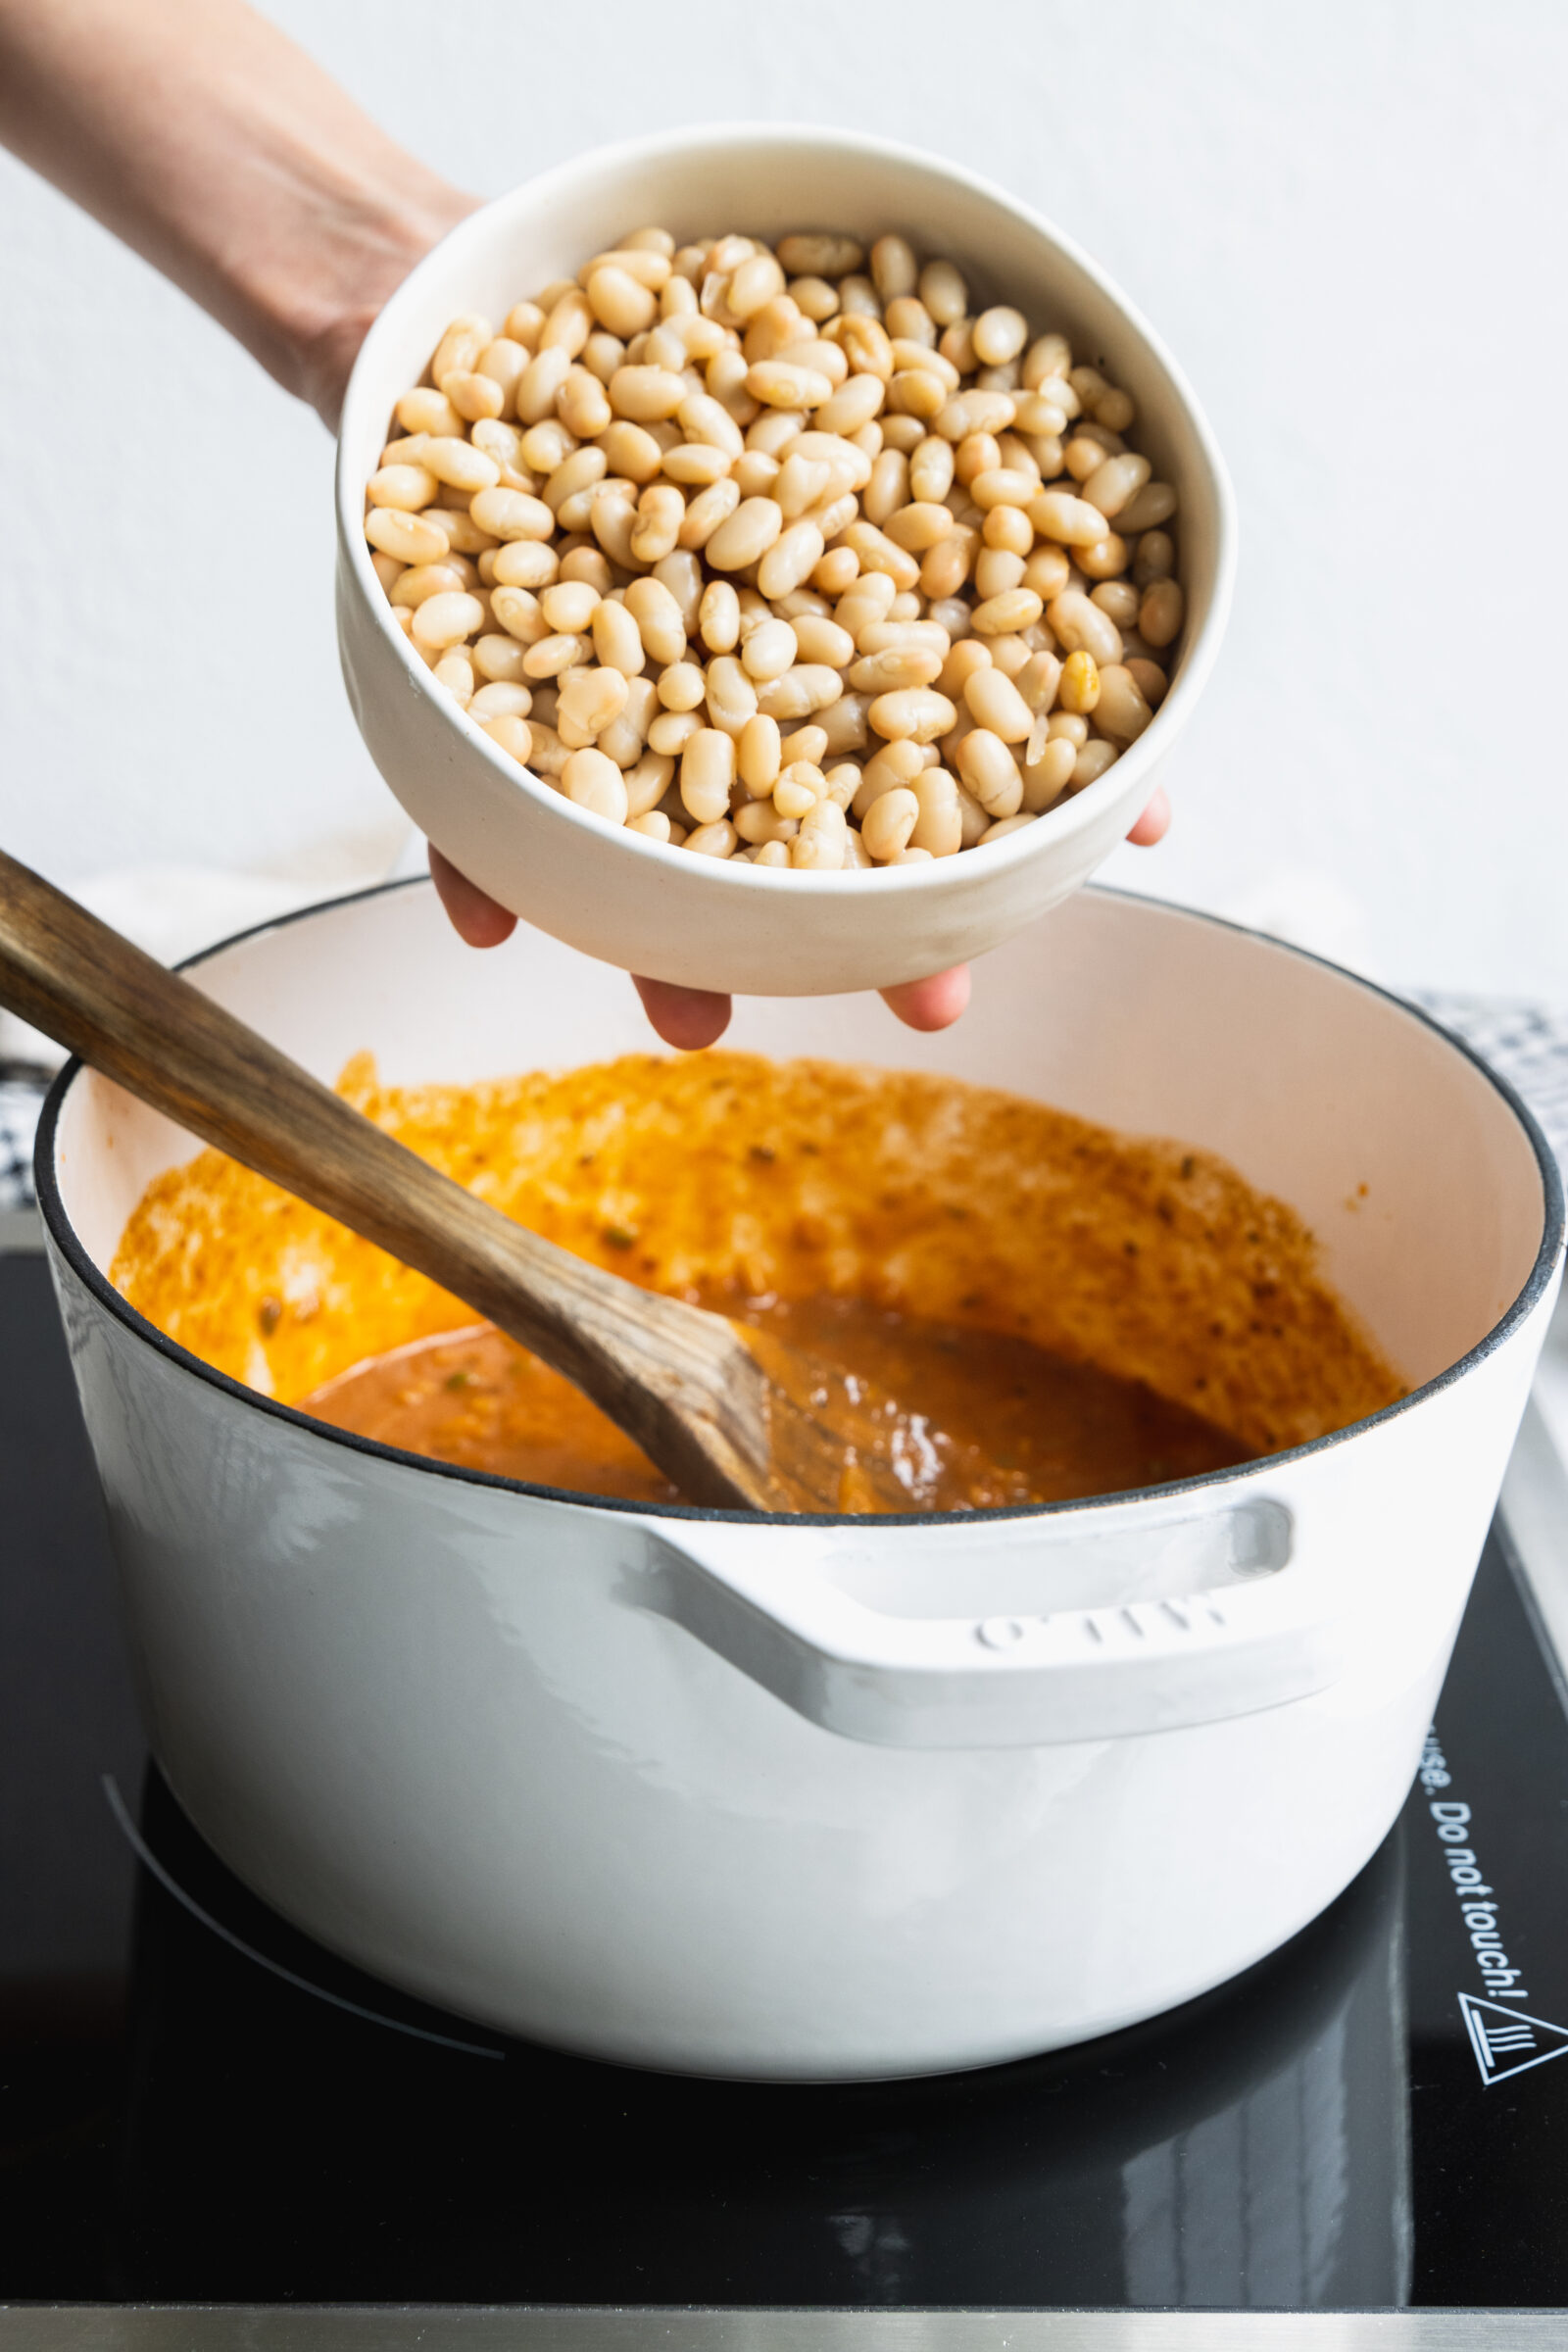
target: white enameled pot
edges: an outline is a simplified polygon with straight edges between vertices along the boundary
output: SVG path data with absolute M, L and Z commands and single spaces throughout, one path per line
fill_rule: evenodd
M 1237 533 L 1225 467 L 1192 389 L 1152 327 L 1069 237 L 999 188 L 941 159 L 863 134 L 795 124 L 694 125 L 579 157 L 505 194 L 458 225 L 395 291 L 364 342 L 344 401 L 337 472 L 337 620 L 344 676 L 358 724 L 381 773 L 420 830 L 473 880 L 526 920 L 591 955 L 655 978 L 717 990 L 794 996 L 867 989 L 926 975 L 987 951 L 1079 887 L 1118 843 L 1149 800 L 1157 766 L 1189 718 L 1216 656 L 1229 608 Z M 1179 492 L 1178 546 L 1187 615 L 1171 689 L 1148 731 L 1097 782 L 1009 838 L 956 858 L 877 872 L 790 873 L 689 855 L 609 824 L 514 763 L 435 681 L 395 624 L 364 538 L 364 489 L 387 438 L 394 402 L 419 378 L 451 318 L 475 309 L 493 318 L 644 221 L 689 236 L 734 226 L 770 238 L 804 226 L 837 226 L 868 241 L 889 228 L 962 266 L 977 300 L 1016 302 L 1038 325 L 1066 329 L 1079 357 L 1102 364 L 1139 403 L 1135 444 Z
M 1560 1273 L 1561 1187 L 1542 1138 L 1496 1079 L 1414 1010 L 1294 950 L 1156 903 L 1090 891 L 982 963 L 966 1020 L 941 1037 L 911 1037 L 873 1000 L 742 1004 L 735 1044 L 953 1072 L 1032 1095 L 1118 1128 L 1200 1142 L 1306 1214 L 1335 1281 L 1413 1385 L 1405 1402 L 1296 1452 L 1128 1498 L 934 1521 L 778 1521 L 608 1504 L 441 1468 L 324 1429 L 205 1368 L 129 1311 L 103 1274 L 144 1183 L 193 1149 L 189 1138 L 74 1065 L 56 1086 L 39 1142 L 40 1188 L 73 1359 L 109 1507 L 154 1750 L 194 1824 L 255 1889 L 322 1941 L 402 1985 L 495 2026 L 609 2059 L 721 2075 L 805 2079 L 891 2076 L 978 2065 L 1085 2038 L 1176 2004 L 1268 1953 L 1333 1899 L 1379 1844 L 1409 1787 Z M 214 951 L 197 981 L 325 1078 L 368 1046 L 390 1081 L 453 1080 L 602 1057 L 648 1043 L 624 980 L 534 932 L 482 958 L 459 946 L 423 884 L 340 902 Z

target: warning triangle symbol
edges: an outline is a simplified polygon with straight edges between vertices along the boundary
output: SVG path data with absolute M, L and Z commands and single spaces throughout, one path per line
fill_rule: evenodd
M 1568 2053 L 1568 2028 L 1538 2019 L 1498 2002 L 1460 1992 L 1457 1999 L 1484 2084 L 1488 2086 Z

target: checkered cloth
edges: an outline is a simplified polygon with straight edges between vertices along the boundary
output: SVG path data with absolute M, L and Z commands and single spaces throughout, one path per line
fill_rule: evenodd
M 1538 1117 L 1568 1177 L 1568 1015 L 1551 1013 L 1537 1005 L 1433 992 L 1415 992 L 1412 1001 L 1459 1036 L 1514 1085 Z M 48 1076 L 28 1065 L 0 1063 L 0 1211 L 24 1205 L 32 1200 L 31 1157 L 33 1136 Z
M 21 1207 L 32 1200 L 31 1159 L 34 1132 L 48 1077 L 31 1066 L 0 1062 L 0 1211 Z
M 1458 1035 L 1515 1088 L 1540 1122 L 1568 1181 L 1568 1016 L 1534 1004 L 1431 992 L 1412 992 L 1413 1000 L 1434 1018 Z

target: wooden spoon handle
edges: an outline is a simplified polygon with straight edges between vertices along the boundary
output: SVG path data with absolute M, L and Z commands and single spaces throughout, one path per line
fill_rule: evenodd
M 696 1501 L 773 1507 L 764 1465 L 756 1461 L 760 1376 L 753 1359 L 724 1320 L 632 1286 L 514 1223 L 411 1152 L 186 980 L 169 971 L 30 870 L 0 852 L 0 1002 L 181 1126 L 367 1238 L 467 1302 L 590 1394 Z M 714 1409 L 727 1391 L 734 1396 L 734 1412 Z

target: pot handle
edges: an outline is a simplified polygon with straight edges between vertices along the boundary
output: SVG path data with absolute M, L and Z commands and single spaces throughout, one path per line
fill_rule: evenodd
M 1145 1596 L 982 1616 L 900 1615 L 846 1589 L 879 1552 L 858 1528 L 792 1528 L 715 1520 L 649 1529 L 651 1578 L 638 1580 L 637 1602 L 668 1618 L 809 1721 L 858 1741 L 919 1748 L 1051 1744 L 1139 1736 L 1245 1716 L 1329 1688 L 1348 1663 L 1350 1597 L 1341 1579 L 1298 1558 L 1293 1515 L 1279 1500 L 1256 1494 L 1183 1520 L 1076 1528 L 1064 1541 L 1038 1517 L 927 1531 L 928 1546 L 909 1566 L 928 1585 L 933 1555 L 960 1586 L 1046 1568 L 1051 1583 L 1080 1592 L 1104 1588 Z M 1185 1558 L 1210 1575 L 1200 1590 L 1170 1590 L 1170 1565 Z M 899 1530 L 901 1551 L 916 1531 Z

